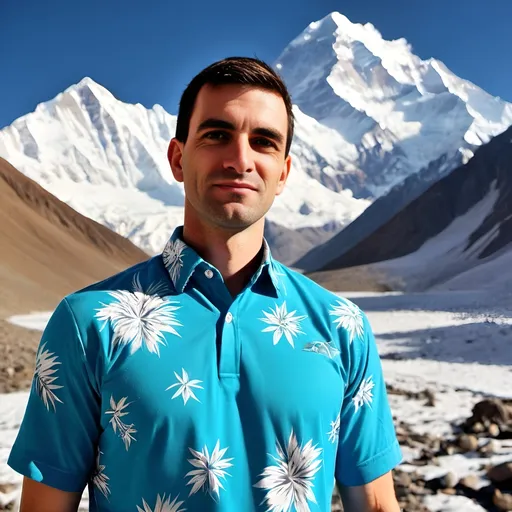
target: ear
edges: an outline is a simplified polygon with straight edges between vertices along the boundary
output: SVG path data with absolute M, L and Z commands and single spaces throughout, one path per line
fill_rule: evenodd
M 276 195 L 280 195 L 283 191 L 291 169 L 291 164 L 292 160 L 291 155 L 288 155 L 285 160 L 281 174 L 279 180 L 276 191 Z
M 183 153 L 183 148 L 184 144 L 180 142 L 174 137 L 170 142 L 167 154 L 174 178 L 179 182 L 184 182 L 182 163 Z

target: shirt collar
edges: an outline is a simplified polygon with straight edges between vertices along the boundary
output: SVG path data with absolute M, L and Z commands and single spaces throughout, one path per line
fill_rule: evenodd
M 204 261 L 193 248 L 187 245 L 183 240 L 183 226 L 179 226 L 174 231 L 171 237 L 167 243 L 162 253 L 162 259 L 165 267 L 168 272 L 174 287 L 179 293 L 183 293 L 187 284 L 197 267 Z M 251 282 L 254 283 L 261 279 L 267 278 L 277 294 L 280 290 L 280 283 L 275 261 L 272 257 L 268 242 L 264 238 L 263 243 L 263 254 L 262 263 L 252 278 Z

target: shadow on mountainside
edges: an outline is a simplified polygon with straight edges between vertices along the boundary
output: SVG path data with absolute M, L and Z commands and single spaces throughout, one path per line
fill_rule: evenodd
M 512 325 L 500 323 L 499 319 L 495 320 L 490 319 L 472 323 L 458 325 L 379 334 L 376 338 L 378 343 L 382 342 L 382 359 L 404 360 L 417 359 L 425 359 L 453 363 L 473 363 L 506 366 L 512 365 Z M 480 378 L 476 374 L 475 379 Z
M 368 294 L 352 295 L 348 292 L 345 296 L 343 292 L 338 293 L 339 296 L 348 298 L 359 306 L 363 311 L 372 312 L 400 310 L 407 311 L 434 311 L 457 312 L 491 317 L 491 318 L 503 316 L 508 317 L 512 316 L 510 304 L 505 302 L 497 295 L 485 290 L 476 290 L 472 291 L 462 290 L 460 291 L 433 292 L 374 294 Z

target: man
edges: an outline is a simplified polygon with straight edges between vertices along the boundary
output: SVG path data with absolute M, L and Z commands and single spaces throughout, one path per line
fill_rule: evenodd
M 181 99 L 176 134 L 170 143 L 168 157 L 175 180 L 185 183 L 184 225 L 175 231 L 162 254 L 65 298 L 55 311 L 43 335 L 37 357 L 35 375 L 26 413 L 8 462 L 24 476 L 21 512 L 75 512 L 85 485 L 89 484 L 90 510 L 125 512 L 220 511 L 224 512 L 329 510 L 334 478 L 339 484 L 347 512 L 398 512 L 391 474 L 401 457 L 394 430 L 377 350 L 367 318 L 354 304 L 331 293 L 274 260 L 263 237 L 265 215 L 285 185 L 291 168 L 290 146 L 294 130 L 291 102 L 284 84 L 271 68 L 257 59 L 231 58 L 212 64 L 191 81 Z

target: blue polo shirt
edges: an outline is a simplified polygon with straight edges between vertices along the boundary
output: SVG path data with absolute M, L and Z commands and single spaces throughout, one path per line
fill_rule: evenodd
M 386 473 L 400 462 L 401 456 L 394 429 L 375 341 L 365 314 L 351 302 L 333 294 L 273 259 L 265 241 L 262 264 L 244 290 L 233 299 L 219 272 L 182 241 L 182 228 L 176 230 L 161 254 L 65 298 L 56 309 L 43 334 L 37 355 L 35 372 L 26 412 L 8 462 L 13 469 L 41 483 L 66 491 L 81 491 L 89 484 L 90 510 L 103 512 L 254 511 L 329 511 L 334 480 L 346 486 L 362 485 Z

